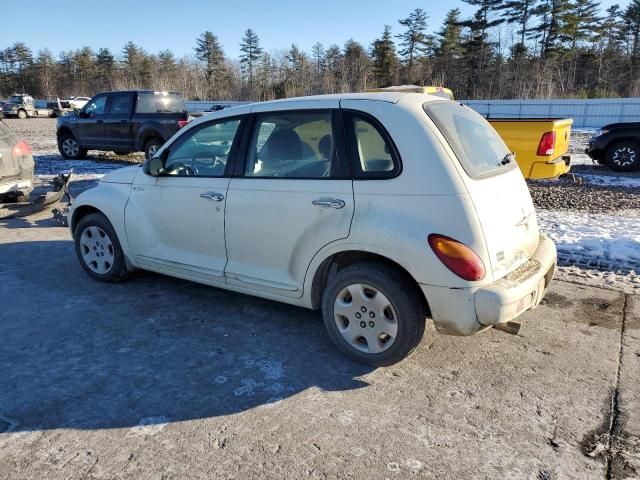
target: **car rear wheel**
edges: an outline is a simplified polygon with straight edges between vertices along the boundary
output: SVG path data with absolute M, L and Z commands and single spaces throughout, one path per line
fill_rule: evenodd
M 123 252 L 114 229 L 105 216 L 100 213 L 93 213 L 82 218 L 74 230 L 74 237 L 76 253 L 83 268 L 93 279 L 104 282 L 116 282 L 126 277 L 128 273 Z
M 59 151 L 63 158 L 68 159 L 82 159 L 86 158 L 87 149 L 81 148 L 79 144 L 73 135 L 68 133 L 61 136 L 58 141 L 58 145 Z
M 145 158 L 148 159 L 153 158 L 162 145 L 162 141 L 156 138 L 147 141 L 145 145 Z
M 640 168 L 640 149 L 636 143 L 627 141 L 622 141 L 609 146 L 605 156 L 607 165 L 615 171 L 632 171 Z
M 342 351 L 356 361 L 375 366 L 388 366 L 398 362 L 409 355 L 420 342 L 424 333 L 426 312 L 424 302 L 414 283 L 400 272 L 383 264 L 371 263 L 361 263 L 348 266 L 341 270 L 328 282 L 323 297 L 322 307 L 325 326 L 331 338 Z
M 19 110 L 17 114 L 19 119 L 26 119 L 27 117 L 28 116 L 26 111 L 24 110 Z

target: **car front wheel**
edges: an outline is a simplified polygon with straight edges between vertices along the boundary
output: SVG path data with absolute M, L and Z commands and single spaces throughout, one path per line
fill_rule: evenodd
M 342 351 L 356 361 L 375 366 L 388 366 L 398 362 L 410 354 L 420 342 L 424 333 L 426 313 L 424 302 L 414 283 L 402 273 L 383 264 L 373 263 L 360 263 L 343 268 L 329 281 L 324 293 L 322 307 L 325 326 L 331 338 Z
M 640 150 L 635 143 L 627 141 L 621 141 L 623 142 L 618 142 L 609 147 L 606 152 L 606 164 L 616 171 L 632 171 L 640 168 Z
M 153 138 L 155 139 L 148 140 L 145 145 L 145 157 L 147 160 L 153 158 L 162 145 L 162 142 L 158 139 Z
M 116 282 L 126 277 L 128 273 L 123 252 L 114 229 L 106 217 L 100 213 L 93 213 L 82 218 L 74 230 L 74 237 L 76 253 L 83 269 L 95 280 L 106 282 Z

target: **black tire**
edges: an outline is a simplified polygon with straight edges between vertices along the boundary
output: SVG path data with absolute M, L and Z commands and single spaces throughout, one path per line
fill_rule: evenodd
M 340 350 L 355 361 L 374 366 L 387 366 L 397 363 L 409 355 L 420 342 L 424 334 L 426 318 L 426 309 L 423 298 L 414 282 L 403 273 L 386 265 L 378 263 L 358 263 L 344 268 L 328 281 L 323 295 L 322 306 L 324 322 L 329 335 Z M 386 349 L 378 353 L 369 353 L 358 348 L 344 338 L 338 327 L 338 321 L 334 315 L 334 306 L 339 294 L 346 291 L 349 285 L 366 284 L 384 295 L 392 307 L 398 332 Z M 355 318 L 360 314 L 356 311 L 352 319 L 340 316 L 339 321 L 344 323 L 348 319 L 346 327 L 350 326 L 352 321 L 357 322 L 352 326 L 366 334 L 367 327 L 375 328 L 375 315 L 369 318 L 374 309 L 369 312 L 363 310 L 362 317 Z M 353 342 L 359 344 L 363 348 L 369 348 L 363 335 Z
M 81 148 L 79 144 L 75 138 L 71 133 L 63 133 L 58 139 L 58 148 L 60 153 L 63 158 L 68 159 L 85 159 L 87 154 L 87 149 Z M 70 144 L 66 144 L 66 142 L 70 142 L 75 143 L 77 148 L 71 148 Z
M 612 170 L 624 172 L 632 171 L 640 169 L 640 148 L 635 142 L 629 141 L 620 141 L 608 146 L 605 155 L 605 162 Z
M 19 119 L 25 119 L 29 116 L 28 115 L 26 111 L 21 109 L 22 110 L 18 110 L 17 115 Z
M 152 138 L 146 142 L 144 147 L 145 157 L 148 161 L 163 144 L 163 140 L 156 138 Z
M 125 279 L 129 274 L 126 265 L 124 254 L 114 229 L 106 217 L 100 213 L 92 213 L 80 219 L 74 231 L 74 240 L 76 253 L 79 261 L 84 270 L 94 279 L 103 282 L 113 283 Z M 104 242 L 105 236 L 113 249 L 105 248 Z M 88 238 L 90 232 L 98 231 L 98 235 Z M 85 230 L 89 230 L 86 237 L 82 237 Z M 96 245 L 92 245 L 92 238 L 96 238 Z M 91 253 L 92 249 L 94 253 L 89 257 L 84 256 Z M 88 245 L 96 248 L 90 249 Z M 89 264 L 95 262 L 95 266 Z

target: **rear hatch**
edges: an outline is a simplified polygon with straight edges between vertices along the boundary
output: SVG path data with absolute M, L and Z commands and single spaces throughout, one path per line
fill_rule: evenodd
M 539 232 L 534 207 L 525 181 L 513 158 L 503 140 L 485 119 L 468 107 L 452 101 L 425 102 L 424 109 L 442 133 L 452 149 L 465 172 L 462 176 L 472 200 L 484 235 L 494 281 L 505 276 L 528 260 L 539 246 Z

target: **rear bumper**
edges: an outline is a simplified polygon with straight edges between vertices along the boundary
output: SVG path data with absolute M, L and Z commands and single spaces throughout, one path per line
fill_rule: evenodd
M 535 162 L 532 166 L 528 178 L 533 179 L 543 179 L 554 178 L 569 172 L 571 163 L 571 159 L 569 155 L 564 155 L 548 162 Z
M 456 335 L 469 335 L 489 327 L 512 320 L 528 310 L 535 308 L 541 301 L 551 281 L 556 269 L 557 257 L 555 244 L 546 236 L 541 236 L 538 248 L 530 260 L 505 277 L 489 285 L 478 288 L 458 289 L 420 285 L 430 306 L 431 313 L 437 330 L 442 333 Z

